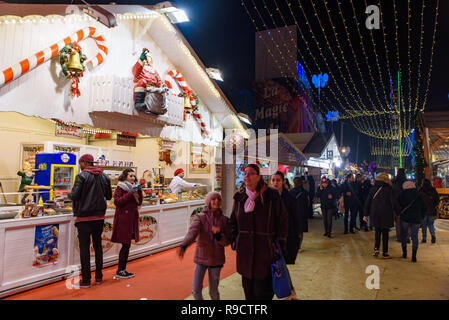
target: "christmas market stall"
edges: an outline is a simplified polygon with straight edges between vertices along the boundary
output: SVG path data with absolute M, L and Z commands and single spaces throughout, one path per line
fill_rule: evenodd
M 133 168 L 144 189 L 144 198 L 140 213 L 140 241 L 132 244 L 130 254 L 132 259 L 177 246 L 185 235 L 193 216 L 202 210 L 206 193 L 213 190 L 222 190 L 225 169 L 221 165 L 223 129 L 234 129 L 244 134 L 245 129 L 232 105 L 214 81 L 210 79 L 203 64 L 186 40 L 165 14 L 152 7 L 108 5 L 102 6 L 101 19 L 95 19 L 83 12 L 81 5 L 13 5 L 0 3 L 0 41 L 9 45 L 0 47 L 0 138 L 3 144 L 0 164 L 0 297 L 64 278 L 79 267 L 79 252 L 71 201 L 67 198 L 79 170 L 78 161 L 80 156 L 87 153 L 93 156 L 97 165 L 110 177 L 113 190 L 117 187 L 118 177 L 125 168 Z M 109 200 L 102 238 L 105 266 L 114 265 L 118 262 L 119 245 L 110 242 L 115 211 L 114 202 Z M 185 179 L 188 183 L 179 186 L 179 179 Z M 183 171 L 184 177 L 177 177 Z
M 441 199 L 438 210 L 438 214 L 439 218 L 449 219 L 449 112 L 445 111 L 433 112 L 424 112 L 419 116 L 420 125 L 419 129 L 422 129 L 422 137 L 424 149 L 422 162 L 425 161 L 428 167 L 425 170 L 425 177 L 431 180 L 441 197 Z M 424 166 L 418 163 L 418 158 L 419 154 L 417 154 L 417 165 Z
M 334 178 L 338 176 L 339 171 L 341 171 L 342 159 L 337 141 L 334 134 L 326 134 L 319 132 L 311 133 L 288 134 L 286 135 L 297 148 L 302 151 L 306 158 L 304 165 L 307 168 L 308 174 L 314 177 L 315 181 L 319 181 L 322 175 Z

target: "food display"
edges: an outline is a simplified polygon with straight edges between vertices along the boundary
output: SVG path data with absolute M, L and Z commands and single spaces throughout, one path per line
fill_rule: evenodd
M 181 195 L 182 201 L 186 201 L 199 200 L 205 199 L 205 195 L 203 194 L 198 191 L 194 191 L 192 190 L 193 191 L 183 192 Z
M 107 203 L 107 209 L 115 209 L 116 207 L 114 203 L 114 200 L 112 199 L 110 200 L 108 200 Z

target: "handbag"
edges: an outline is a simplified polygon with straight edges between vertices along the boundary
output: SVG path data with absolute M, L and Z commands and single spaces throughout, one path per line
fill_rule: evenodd
M 400 215 L 402 214 L 410 208 L 415 202 L 418 198 L 417 196 L 412 202 L 403 209 L 401 210 Z
M 274 251 L 275 249 L 275 256 L 279 257 L 273 262 L 271 266 L 272 278 L 272 282 L 273 290 L 277 297 L 280 299 L 286 298 L 290 296 L 292 292 L 291 281 L 289 272 L 280 248 L 279 242 L 277 239 L 274 244 L 275 244 Z

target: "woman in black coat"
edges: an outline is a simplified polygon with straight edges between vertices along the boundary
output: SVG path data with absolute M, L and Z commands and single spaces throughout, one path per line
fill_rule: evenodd
M 271 176 L 271 186 L 278 191 L 284 205 L 287 211 L 288 215 L 288 225 L 287 248 L 287 253 L 285 257 L 286 264 L 295 264 L 295 262 L 299 248 L 299 239 L 301 228 L 301 220 L 300 213 L 298 209 L 298 203 L 295 198 L 284 186 L 284 174 L 278 170 L 276 173 Z
M 278 240 L 285 257 L 286 254 L 286 241 L 288 233 L 288 215 L 277 191 L 267 186 L 260 174 L 260 168 L 254 164 L 249 164 L 244 170 L 244 178 L 245 188 L 234 195 L 234 203 L 229 222 L 231 233 L 231 248 L 236 251 L 237 272 L 242 275 L 242 284 L 246 300 L 271 300 L 274 295 L 272 284 L 271 264 L 274 260 L 274 241 Z
M 412 247 L 412 262 L 417 262 L 416 258 L 418 246 L 418 233 L 420 225 L 427 213 L 427 207 L 422 195 L 416 188 L 416 187 L 412 181 L 406 181 L 403 185 L 403 190 L 400 195 L 399 200 L 401 207 L 400 220 L 401 218 L 401 232 L 402 242 L 403 258 L 407 258 L 407 247 L 408 230 L 411 229 Z
M 388 249 L 389 229 L 394 226 L 395 218 L 395 213 L 398 213 L 399 207 L 392 187 L 392 183 L 387 174 L 381 174 L 376 177 L 375 184 L 371 189 L 365 202 L 364 209 L 364 221 L 367 222 L 370 216 L 371 223 L 375 228 L 375 238 L 374 253 L 373 255 L 377 257 L 379 254 L 380 242 L 382 237 L 383 258 L 389 258 Z
M 290 190 L 290 194 L 295 198 L 297 202 L 300 219 L 299 238 L 299 249 L 301 253 L 301 248 L 303 237 L 304 232 L 308 232 L 308 222 L 310 206 L 312 205 L 309 193 L 304 189 L 304 180 L 299 177 L 295 177 L 293 181 L 295 186 Z

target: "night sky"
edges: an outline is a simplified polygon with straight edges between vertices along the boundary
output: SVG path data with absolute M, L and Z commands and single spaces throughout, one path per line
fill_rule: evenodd
M 244 9 L 240 0 L 180 0 L 172 2 L 180 8 L 184 9 L 189 17 L 190 22 L 177 25 L 203 62 L 206 66 L 220 69 L 224 78 L 224 82 L 217 82 L 238 111 L 246 112 L 241 99 L 241 89 L 250 89 L 254 78 L 255 36 L 255 28 Z M 440 0 L 439 17 L 439 22 L 436 40 L 434 63 L 431 86 L 426 110 L 447 110 L 449 106 L 448 94 L 449 90 L 448 82 L 446 77 L 449 70 L 449 27 L 449 0 Z M 350 159 L 355 161 L 357 135 L 360 135 L 359 156 L 359 162 L 369 157 L 369 137 L 360 134 L 349 123 L 345 126 L 344 143 L 352 148 Z M 162 1 L 124 1 L 116 0 L 116 4 L 144 4 L 151 5 Z M 6 1 L 18 3 L 68 3 L 72 1 Z M 334 123 L 334 130 L 340 142 L 340 123 Z M 274 1 L 265 0 L 270 10 L 275 10 Z M 356 6 L 364 6 L 365 0 L 353 0 Z M 426 36 L 425 41 L 425 48 L 429 48 L 432 39 Z M 387 2 L 383 0 L 382 3 L 384 12 L 389 10 Z M 427 4 L 435 6 L 436 0 L 425 0 Z M 263 9 L 263 0 L 254 0 L 258 5 Z M 335 6 L 339 1 L 329 0 L 329 6 Z M 311 0 L 303 0 L 306 11 L 311 10 L 306 4 Z M 111 1 L 90 1 L 90 3 L 108 3 Z M 338 32 L 345 29 L 340 25 L 336 25 Z M 419 34 L 411 34 L 412 38 L 419 38 Z M 401 59 L 404 53 L 402 49 L 404 43 L 401 43 Z M 285 0 L 278 0 L 277 3 L 284 4 Z M 404 5 L 408 1 L 396 1 Z M 350 0 L 339 0 L 344 4 Z M 367 1 L 370 5 L 378 1 Z M 253 0 L 245 0 L 248 5 Z M 325 11 L 319 13 L 325 15 Z M 390 22 L 386 18 L 386 24 Z M 349 53 L 347 59 L 351 59 Z M 418 2 L 413 0 L 412 4 Z M 361 12 L 361 17 L 365 13 Z

